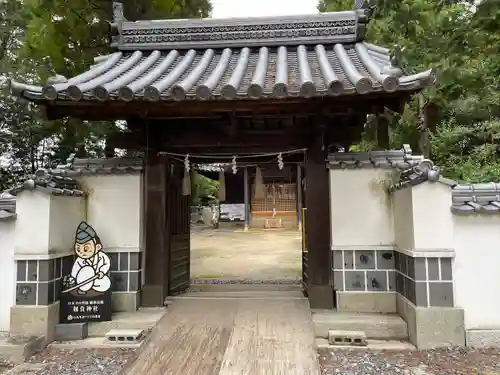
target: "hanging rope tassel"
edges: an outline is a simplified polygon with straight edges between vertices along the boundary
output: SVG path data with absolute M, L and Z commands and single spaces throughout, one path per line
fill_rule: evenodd
M 223 169 L 222 168 L 219 172 L 219 184 L 218 197 L 221 202 L 226 200 L 226 195 L 225 178 L 225 174 Z
M 190 172 L 191 168 L 189 159 L 189 155 L 188 153 L 185 157 L 184 162 L 184 176 L 182 182 L 182 194 L 183 196 L 187 196 L 191 195 L 191 174 Z
M 258 199 L 264 199 L 265 197 L 265 188 L 261 169 L 258 167 L 256 167 L 255 189 L 255 198 Z
M 187 196 L 191 195 L 191 172 L 186 169 L 185 168 L 184 178 L 183 176 L 182 185 L 182 194 L 183 196 Z

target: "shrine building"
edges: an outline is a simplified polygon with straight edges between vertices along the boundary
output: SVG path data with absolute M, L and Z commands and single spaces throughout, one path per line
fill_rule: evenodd
M 354 10 L 310 15 L 254 18 L 128 21 L 121 2 L 113 2 L 112 54 L 96 57 L 93 65 L 74 78 L 57 75 L 38 85 L 12 81 L 12 93 L 41 107 L 49 121 L 69 117 L 82 120 L 126 120 L 127 130 L 109 135 L 107 148 L 142 152 L 143 158 L 70 159 L 58 168 L 40 172 L 0 199 L 0 227 L 11 241 L 3 243 L 12 281 L 7 284 L 13 300 L 4 316 L 11 332 L 27 331 L 52 337 L 58 309 L 57 281 L 63 266 L 72 253 L 74 229 L 83 218 L 98 231 L 105 250 L 119 263 L 112 271 L 114 311 L 133 311 L 142 306 L 163 306 L 167 297 L 186 291 L 190 282 L 190 198 L 184 184 L 190 178 L 180 155 L 189 156 L 193 164 L 205 162 L 201 156 L 210 155 L 211 161 L 223 163 L 226 195 L 222 203 L 242 205 L 247 227 L 303 227 L 302 287 L 312 310 L 339 312 L 397 314 L 406 322 L 410 341 L 420 348 L 465 344 L 466 333 L 483 328 L 477 311 L 496 311 L 485 307 L 486 301 L 475 298 L 473 273 L 478 269 L 466 257 L 465 244 L 477 240 L 468 220 L 484 220 L 484 232 L 493 228 L 493 215 L 482 219 L 462 219 L 464 211 L 480 217 L 492 202 L 485 203 L 494 186 L 459 185 L 441 178 L 438 168 L 403 145 L 397 150 L 388 150 L 389 131 L 385 111 L 401 113 L 411 97 L 434 82 L 433 70 L 412 72 L 401 69 L 387 48 L 366 42 L 365 35 L 371 12 L 363 1 Z M 378 152 L 349 152 L 350 147 L 360 141 L 368 115 L 378 116 Z M 31 280 L 30 267 L 48 271 L 44 279 Z M 486 312 L 488 322 L 500 328 L 499 318 Z M 280 168 L 275 158 L 281 154 L 285 167 Z M 231 170 L 232 157 L 236 157 L 236 172 Z M 482 241 L 484 252 L 491 248 L 490 243 Z

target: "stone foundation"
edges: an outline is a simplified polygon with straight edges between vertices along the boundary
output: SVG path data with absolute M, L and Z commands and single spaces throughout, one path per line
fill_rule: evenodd
M 396 292 L 337 292 L 337 309 L 342 312 L 373 313 L 396 313 Z
M 59 301 L 46 306 L 15 306 L 11 307 L 10 322 L 10 334 L 28 336 L 44 336 L 46 342 L 50 342 L 54 340 L 56 326 L 59 322 Z
M 138 292 L 122 293 L 112 293 L 112 312 L 133 312 L 138 310 L 140 306 L 141 300 L 141 293 L 139 290 Z
M 410 342 L 419 349 L 429 349 L 452 346 L 465 346 L 464 310 L 451 307 L 417 307 L 406 298 L 399 294 L 397 296 L 397 312 L 407 323 Z
M 407 322 L 410 341 L 419 349 L 427 349 L 451 346 L 465 346 L 465 336 L 464 310 L 454 307 L 453 278 L 453 265 L 452 252 L 418 252 L 407 251 L 403 252 L 396 252 L 395 257 L 397 300 L 397 313 Z

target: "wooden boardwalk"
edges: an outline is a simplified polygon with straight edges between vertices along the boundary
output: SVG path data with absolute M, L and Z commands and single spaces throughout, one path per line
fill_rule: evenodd
M 308 301 L 297 292 L 269 292 L 265 293 L 250 293 L 247 298 L 244 293 L 236 297 L 228 295 L 220 298 L 215 294 L 194 293 L 175 300 L 153 331 L 150 341 L 136 361 L 125 370 L 125 374 L 174 375 L 320 375 L 311 317 Z

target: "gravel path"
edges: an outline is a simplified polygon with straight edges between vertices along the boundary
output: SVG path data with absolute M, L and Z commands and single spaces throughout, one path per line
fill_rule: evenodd
M 319 350 L 322 374 L 327 375 L 428 375 L 500 375 L 500 349 L 453 349 L 422 351 L 371 351 L 359 349 L 351 350 L 339 349 L 335 350 L 329 349 L 323 349 Z
M 137 353 L 132 349 L 95 349 L 91 350 L 85 349 L 66 350 L 54 349 L 49 349 L 33 357 L 26 363 L 4 372 L 0 368 L 0 374 L 5 375 L 109 375 L 118 375 L 120 371 L 127 362 L 135 359 Z

